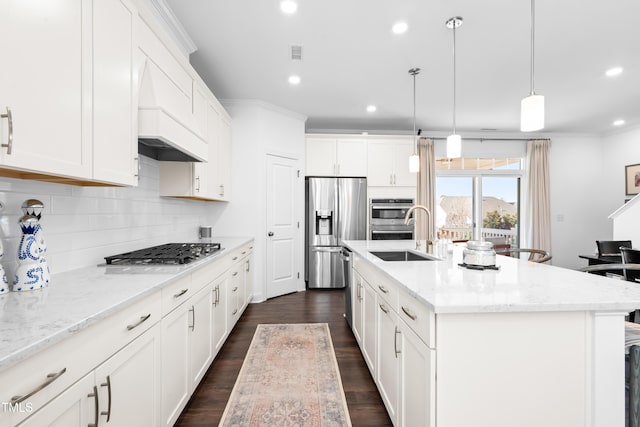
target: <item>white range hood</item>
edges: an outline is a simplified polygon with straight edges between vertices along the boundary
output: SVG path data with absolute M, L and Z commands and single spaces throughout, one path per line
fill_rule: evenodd
M 153 61 L 147 58 L 140 72 L 140 88 L 138 105 L 138 131 L 139 153 L 164 161 L 178 161 L 193 162 L 208 161 L 208 142 L 201 137 L 192 114 L 191 105 L 191 97 L 183 92 Z

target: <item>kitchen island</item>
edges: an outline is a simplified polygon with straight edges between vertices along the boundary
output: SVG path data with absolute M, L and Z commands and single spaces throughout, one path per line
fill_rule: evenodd
M 395 426 L 425 425 L 430 427 L 485 426 L 624 426 L 624 315 L 640 306 L 640 289 L 631 283 L 502 256 L 497 257 L 498 270 L 477 271 L 461 267 L 463 246 L 427 261 L 384 261 L 370 252 L 414 249 L 413 241 L 345 241 L 354 254 L 352 295 L 354 333 Z

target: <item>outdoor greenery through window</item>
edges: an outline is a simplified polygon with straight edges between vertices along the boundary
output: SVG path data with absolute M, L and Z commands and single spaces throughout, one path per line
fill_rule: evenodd
M 520 231 L 520 190 L 523 171 L 523 158 L 475 158 L 445 159 L 436 159 L 436 226 L 439 237 L 457 241 L 481 238 L 492 242 L 498 247 L 518 246 Z

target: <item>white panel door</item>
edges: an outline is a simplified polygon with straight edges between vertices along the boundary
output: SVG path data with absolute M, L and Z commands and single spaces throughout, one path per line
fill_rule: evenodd
M 13 121 L 13 139 L 11 155 L 6 148 L 0 149 L 0 164 L 20 168 L 74 177 L 91 178 L 91 113 L 90 84 L 91 74 L 90 35 L 91 9 L 87 2 L 79 0 L 51 0 L 46 2 L 31 0 L 3 0 L 0 4 L 0 51 L 2 55 L 0 70 L 0 113 L 4 114 L 11 110 Z M 8 119 L 3 117 L 0 121 L 0 138 L 3 144 L 7 143 L 9 127 Z
M 300 273 L 297 267 L 298 236 L 300 221 L 298 217 L 298 201 L 296 196 L 298 184 L 297 160 L 267 155 L 267 255 L 266 259 L 267 281 L 267 298 L 273 297 L 297 291 L 300 278 Z

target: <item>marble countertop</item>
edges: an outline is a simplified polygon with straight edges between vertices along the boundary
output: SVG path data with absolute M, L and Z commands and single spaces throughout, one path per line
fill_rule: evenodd
M 53 275 L 50 286 L 41 290 L 25 292 L 11 292 L 0 295 L 0 371 L 10 367 L 40 351 L 47 348 L 154 293 L 181 277 L 211 262 L 215 262 L 217 258 L 253 240 L 249 237 L 219 237 L 214 239 L 224 250 L 199 261 L 179 266 L 158 266 L 154 267 L 140 266 L 94 266 Z
M 605 311 L 629 312 L 640 307 L 640 285 L 544 264 L 540 264 L 498 255 L 495 260 L 499 270 L 476 271 L 460 267 L 464 245 L 455 245 L 453 253 L 443 253 L 439 260 L 404 262 L 384 261 L 368 252 L 372 250 L 387 250 L 414 249 L 415 241 L 344 241 L 345 245 L 362 258 L 402 286 L 404 290 L 426 304 L 437 313 L 525 312 L 556 311 Z

